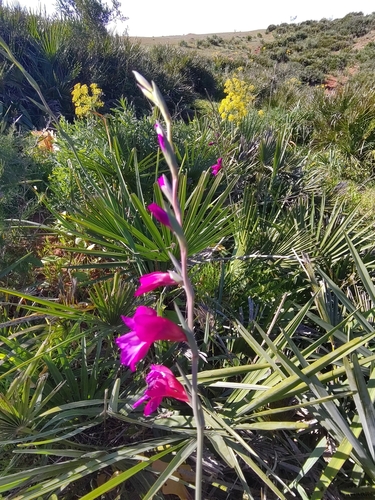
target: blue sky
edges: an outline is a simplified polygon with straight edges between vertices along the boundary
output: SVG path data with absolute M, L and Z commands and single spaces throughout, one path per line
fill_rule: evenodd
M 231 2 L 220 2 L 212 0 L 188 0 L 183 2 L 178 0 L 123 0 L 123 12 L 129 19 L 124 25 L 117 27 L 119 32 L 127 28 L 130 36 L 149 36 L 184 35 L 190 33 L 216 33 L 242 31 L 266 28 L 270 24 L 279 24 L 283 22 L 289 22 L 295 18 L 294 22 L 301 22 L 308 19 L 337 18 L 345 16 L 349 12 L 361 12 L 368 14 L 375 11 L 375 0 L 318 0 L 313 1 L 299 0 L 266 0 L 255 2 L 248 0 L 235 0 Z M 34 9 L 46 7 L 47 11 L 52 13 L 54 9 L 54 0 L 4 0 L 9 3 L 16 3 Z

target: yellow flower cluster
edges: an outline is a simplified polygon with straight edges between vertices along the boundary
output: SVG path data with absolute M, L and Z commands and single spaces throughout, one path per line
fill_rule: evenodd
M 224 91 L 227 95 L 221 102 L 219 108 L 219 112 L 223 120 L 233 121 L 237 123 L 241 121 L 247 114 L 248 108 L 255 98 L 254 92 L 256 87 L 235 76 L 226 81 L 224 85 Z
M 95 83 L 91 83 L 89 87 L 85 84 L 81 85 L 82 84 L 78 83 L 74 86 L 72 93 L 72 101 L 75 107 L 75 112 L 77 116 L 82 117 L 87 116 L 93 111 L 104 106 L 104 102 L 100 99 L 103 94 L 102 90 Z
M 294 77 L 293 77 L 289 79 L 284 82 L 289 86 L 298 86 L 302 84 L 302 82 L 296 78 Z

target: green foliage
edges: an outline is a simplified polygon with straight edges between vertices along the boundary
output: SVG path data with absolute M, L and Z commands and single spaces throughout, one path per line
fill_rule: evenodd
M 1 191 L 0 201 L 1 219 L 6 218 L 22 219 L 31 216 L 34 212 L 36 208 L 37 202 L 34 192 L 36 188 L 43 193 L 45 186 L 52 164 L 47 155 L 40 154 L 36 149 L 32 150 L 32 138 L 26 139 L 16 133 L 12 128 L 6 134 L 0 134 L 0 193 Z
M 267 32 L 271 32 L 275 30 L 276 28 L 277 30 L 277 26 L 274 24 L 272 24 L 267 27 Z
M 136 68 L 151 79 L 158 80 L 162 92 L 166 95 L 177 113 L 189 107 L 198 95 L 206 97 L 206 93 L 215 94 L 217 87 L 210 62 L 192 53 L 166 47 L 147 50 L 129 40 L 127 36 L 110 35 L 104 30 L 100 36 L 92 36 L 92 31 L 86 31 L 84 21 L 75 15 L 60 19 L 49 19 L 18 8 L 0 7 L 0 29 L 3 39 L 16 57 L 38 84 L 49 106 L 56 115 L 62 115 L 70 120 L 73 116 L 73 107 L 71 101 L 71 92 L 76 83 L 87 84 L 94 82 L 103 90 L 107 111 L 121 98 L 125 96 L 136 103 L 138 112 L 147 109 L 144 102 L 140 97 L 131 72 Z M 9 121 L 17 120 L 19 124 L 30 129 L 34 127 L 43 128 L 47 119 L 35 103 L 38 99 L 35 89 L 31 88 L 18 68 L 11 64 L 2 52 L 0 56 L 1 77 L 0 94 L 0 101 Z M 68 9 L 78 7 L 76 2 L 65 2 Z M 81 2 L 85 9 L 89 8 L 91 14 L 95 16 L 95 12 L 91 11 L 87 2 Z M 101 2 L 94 0 L 92 4 L 97 4 L 100 8 L 107 9 Z
M 351 164 L 342 177 L 359 181 L 373 174 L 374 170 L 373 161 L 373 153 L 375 149 L 375 118 L 374 109 L 375 95 L 372 87 L 353 83 L 347 85 L 328 97 L 321 93 L 315 93 L 314 112 L 314 127 L 316 131 L 313 140 L 319 150 L 329 148 L 335 151 L 342 157 L 342 161 Z
M 212 35 L 207 37 L 206 39 L 208 44 L 210 44 L 216 46 L 221 45 L 223 42 L 224 41 L 223 38 L 215 34 Z
M 165 171 L 166 166 L 157 153 L 157 140 L 154 134 L 154 121 L 148 117 L 137 118 L 134 108 L 123 99 L 109 116 L 92 116 L 87 120 L 78 120 L 71 124 L 61 119 L 60 125 L 65 133 L 69 135 L 77 148 L 72 150 L 69 143 L 63 138 L 57 139 L 56 145 L 58 149 L 54 155 L 54 166 L 48 183 L 53 193 L 50 198 L 54 207 L 65 210 L 73 198 L 80 199 L 81 193 L 75 178 L 82 175 L 82 183 L 87 174 L 100 182 L 94 172 L 99 169 L 110 183 L 115 181 L 119 167 L 130 189 L 135 192 L 140 188 L 145 199 L 150 202 L 153 190 L 152 185 L 156 179 L 155 169 L 161 173 Z M 175 144 L 179 158 L 188 174 L 195 180 L 216 160 L 215 151 L 208 144 L 215 139 L 209 120 L 201 121 L 195 119 L 188 124 L 181 121 L 175 125 Z
M 94 285 L 90 294 L 90 298 L 96 309 L 101 320 L 102 321 L 114 327 L 118 326 L 120 315 L 127 316 L 131 314 L 133 307 L 134 288 L 131 284 L 120 281 L 120 273 L 115 273 L 113 280 L 108 280 Z
M 194 468 L 195 424 L 189 406 L 168 400 L 159 414 L 147 419 L 131 407 L 144 387 L 142 368 L 134 374 L 120 367 L 113 338 L 127 331 L 120 315 L 131 315 L 138 300 L 133 295 L 140 274 L 170 268 L 170 254 L 178 257 L 175 237 L 151 217 L 146 208 L 151 201 L 161 203 L 162 196 L 156 179 L 167 170 L 154 133 L 154 117 L 142 117 L 131 102 L 137 88 L 129 74 L 134 64 L 157 80 L 174 114 L 181 117 L 180 99 L 187 106 L 207 89 L 220 100 L 220 89 L 231 70 L 243 66 L 244 78 L 258 85 L 252 107 L 238 124 L 222 122 L 215 102 L 198 102 L 189 120 L 175 122 L 173 140 L 179 164 L 180 200 L 189 247 L 189 273 L 196 289 L 195 332 L 201 353 L 199 378 L 202 406 L 205 413 L 204 491 L 215 498 L 257 498 L 266 487 L 278 498 L 318 499 L 374 491 L 374 277 L 373 181 L 374 167 L 374 94 L 366 73 L 372 66 L 372 44 L 361 55 L 351 53 L 352 40 L 373 28 L 374 17 L 354 13 L 340 20 L 268 27 L 275 38 L 244 64 L 221 55 L 210 61 L 189 52 L 164 46 L 146 51 L 124 39 L 103 37 L 90 40 L 80 33 L 82 44 L 69 45 L 81 25 L 77 22 L 43 21 L 20 10 L 0 8 L 2 33 L 36 83 L 18 66 L 4 57 L 1 76 L 2 116 L 0 143 L 2 204 L 5 216 L 27 219 L 42 201 L 52 224 L 22 220 L 23 230 L 8 221 L 2 221 L 0 264 L 0 372 L 1 494 L 24 499 L 50 495 L 88 499 L 112 495 L 123 498 L 164 498 L 161 488 L 184 461 Z M 24 127 L 39 118 L 38 83 L 53 110 L 53 84 L 68 95 L 82 73 L 87 84 L 95 81 L 104 90 L 105 111 L 74 122 L 59 118 L 55 152 L 41 152 L 34 137 L 27 141 L 9 125 L 22 113 Z M 325 80 L 326 72 L 339 71 L 355 59 L 363 67 L 350 82 L 331 91 L 310 84 Z M 175 318 L 171 302 L 185 303 L 183 288 L 149 293 L 145 302 Z M 148 354 L 148 361 L 172 364 L 177 352 L 184 352 L 180 367 L 188 365 L 186 345 L 171 346 L 160 341 Z M 215 178 L 209 170 L 220 156 L 224 166 Z M 166 470 L 157 475 L 151 464 L 164 459 Z M 62 98 L 58 108 L 68 119 L 72 112 Z M 66 55 L 66 72 L 57 77 L 56 68 Z M 213 36 L 209 45 L 219 47 L 225 42 Z M 44 50 L 38 62 L 31 61 L 31 53 Z M 118 101 L 122 92 L 130 98 Z
M 57 5 L 58 11 L 69 19 L 78 19 L 89 32 L 93 36 L 106 36 L 106 26 L 114 20 L 125 21 L 127 18 L 121 15 L 121 2 L 118 0 L 112 0 L 111 4 L 105 3 L 101 0 L 57 0 Z
M 188 113 L 195 98 L 209 95 L 216 99 L 221 97 L 219 88 L 222 83 L 223 69 L 229 72 L 240 66 L 246 66 L 250 73 L 256 75 L 259 65 L 263 68 L 270 68 L 270 76 L 280 70 L 276 66 L 288 64 L 290 76 L 312 85 L 323 83 L 328 73 L 338 73 L 354 65 L 357 59 L 365 66 L 371 66 L 373 60 L 370 49 L 358 52 L 352 48 L 356 39 L 368 33 L 374 25 L 374 15 L 364 16 L 360 13 L 352 13 L 344 18 L 331 21 L 326 20 L 293 24 L 272 25 L 259 48 L 244 37 L 233 37 L 229 41 L 216 34 L 197 40 L 197 47 L 224 49 L 214 59 L 201 56 L 196 53 L 169 46 L 156 46 L 146 49 L 126 37 L 108 35 L 104 27 L 112 15 L 118 15 L 120 3 L 104 4 L 98 0 L 87 2 L 72 0 L 61 0 L 60 9 L 65 13 L 62 19 L 49 19 L 18 8 L 0 7 L 0 24 L 2 36 L 17 58 L 38 83 L 49 105 L 54 112 L 70 119 L 74 116 L 69 94 L 76 83 L 87 84 L 94 82 L 104 91 L 107 112 L 122 95 L 135 104 L 138 112 L 146 109 L 144 102 L 139 96 L 131 71 L 135 68 L 148 78 L 157 81 L 162 92 L 166 96 L 173 111 Z M 19 70 L 2 57 L 1 68 L 0 102 L 8 121 L 18 120 L 21 126 L 42 128 L 45 124 L 45 119 L 30 98 L 35 101 L 37 97 L 34 91 L 28 87 Z
M 14 54 L 25 66 L 38 82 L 49 105 L 57 113 L 67 113 L 70 108 L 68 97 L 70 93 L 70 85 L 79 72 L 80 66 L 79 62 L 71 58 L 71 53 L 69 49 L 69 41 L 72 37 L 73 33 L 70 25 L 42 18 L 35 14 L 29 14 L 19 9 L 9 9 L 1 6 L 0 13 L 1 34 L 4 40 L 10 47 Z M 35 126 L 42 128 L 45 123 L 41 118 L 40 109 L 30 102 L 37 99 L 36 92 L 27 85 L 19 69 L 9 63 L 2 52 L 3 81 L 0 99 L 6 107 L 10 106 L 10 115 L 14 120 L 28 128 Z

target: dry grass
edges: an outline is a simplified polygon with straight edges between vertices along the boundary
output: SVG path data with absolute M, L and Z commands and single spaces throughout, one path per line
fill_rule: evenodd
M 188 51 L 193 49 L 206 56 L 224 55 L 229 56 L 243 56 L 257 53 L 261 50 L 262 40 L 268 42 L 274 40 L 273 33 L 266 33 L 265 29 L 242 32 L 232 32 L 204 34 L 196 34 L 190 33 L 185 35 L 181 35 L 154 37 L 130 37 L 130 40 L 140 43 L 145 46 L 164 45 L 178 46 Z M 221 42 L 217 44 L 203 43 L 215 37 Z

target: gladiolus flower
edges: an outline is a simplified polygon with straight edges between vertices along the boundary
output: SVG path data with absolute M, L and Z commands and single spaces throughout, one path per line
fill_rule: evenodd
M 211 166 L 212 172 L 212 173 L 215 177 L 222 168 L 222 158 L 218 158 L 217 163 L 215 165 Z
M 139 306 L 136 311 L 133 317 L 129 317 L 121 316 L 122 320 L 131 330 L 130 332 L 117 338 L 116 343 L 121 350 L 120 361 L 124 365 L 129 366 L 132 371 L 135 371 L 135 365 L 145 357 L 153 342 L 161 340 L 171 341 L 175 342 L 186 341 L 186 336 L 182 329 L 169 319 L 158 316 L 154 309 L 144 306 Z
M 158 205 L 155 203 L 151 203 L 147 208 L 151 213 L 159 222 L 168 227 L 172 230 L 172 228 L 167 212 Z
M 157 135 L 160 148 L 162 151 L 163 153 L 166 149 L 166 142 L 165 144 L 166 139 L 165 137 L 165 133 L 163 129 L 157 121 L 155 124 L 155 128 Z
M 140 285 L 136 291 L 134 295 L 138 296 L 151 291 L 160 286 L 176 285 L 176 281 L 170 276 L 169 272 L 152 272 L 144 275 L 139 278 L 140 282 Z
M 168 397 L 180 400 L 180 401 L 189 402 L 189 399 L 185 390 L 181 383 L 176 378 L 173 374 L 170 369 L 162 365 L 152 365 L 149 373 L 146 377 L 146 381 L 148 386 L 143 396 L 139 400 L 134 403 L 133 407 L 136 408 L 145 401 L 149 399 L 149 400 L 144 409 L 144 415 L 148 416 L 156 410 L 161 403 L 163 398 Z

